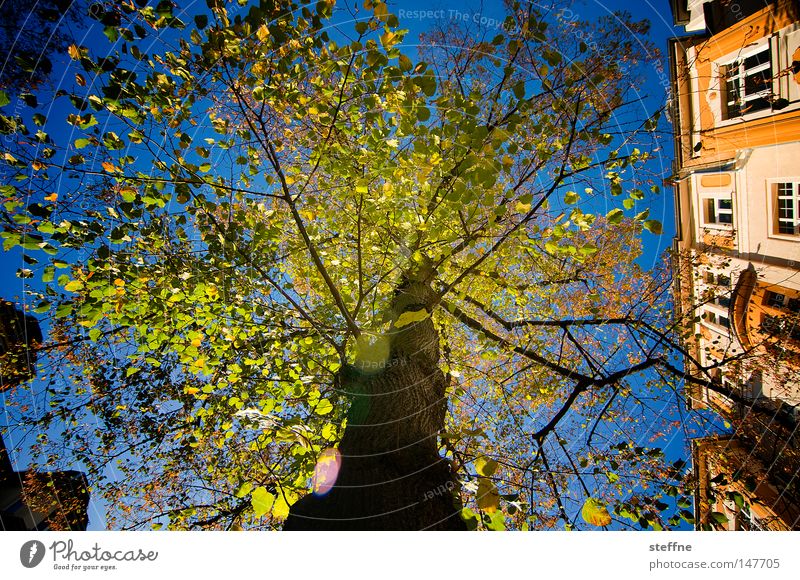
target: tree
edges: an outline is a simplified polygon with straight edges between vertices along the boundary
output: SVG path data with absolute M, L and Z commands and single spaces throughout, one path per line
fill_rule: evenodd
M 645 173 L 658 117 L 642 114 L 632 94 L 639 65 L 648 54 L 645 25 L 622 13 L 590 25 L 526 3 L 509 3 L 503 27 L 487 35 L 465 34 L 462 21 L 428 33 L 418 63 L 402 48 L 405 32 L 383 2 L 353 8 L 350 25 L 330 2 L 262 2 L 245 8 L 209 0 L 207 13 L 178 14 L 173 4 L 110 6 L 95 14 L 113 44 L 106 54 L 71 44 L 75 84 L 61 93 L 73 107 L 64 120 L 33 111 L 1 118 L 9 178 L 5 186 L 4 248 L 22 247 L 27 263 L 17 275 L 34 279 L 35 312 L 49 315 L 49 340 L 38 352 L 50 357 L 42 390 L 20 394 L 16 424 L 40 428 L 38 442 L 48 464 L 77 460 L 105 494 L 113 522 L 129 528 L 169 525 L 175 528 L 278 527 L 290 529 L 441 529 L 576 526 L 579 513 L 592 526 L 633 524 L 659 529 L 688 520 L 684 462 L 668 460 L 660 447 L 680 412 L 680 327 L 666 323 L 671 281 L 663 264 L 647 273 L 638 266 L 641 233 L 662 231 L 642 206 L 659 193 Z
M 53 72 L 53 63 L 51 57 L 56 53 L 64 54 L 82 21 L 81 16 L 87 13 L 88 4 L 81 0 L 18 0 L 0 4 L 0 53 L 3 57 L 3 61 L 0 65 L 0 88 L 19 93 L 29 102 L 34 96 L 27 90 L 37 88 Z

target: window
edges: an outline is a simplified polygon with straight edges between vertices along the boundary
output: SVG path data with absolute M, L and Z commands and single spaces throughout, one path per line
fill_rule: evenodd
M 770 108 L 772 93 L 772 69 L 770 44 L 765 44 L 756 52 L 727 64 L 720 69 L 723 86 L 723 119 L 729 119 Z
M 730 297 L 726 296 L 717 296 L 711 301 L 715 304 L 727 309 L 728 308 L 730 307 Z
M 714 325 L 721 326 L 725 328 L 730 328 L 730 323 L 728 317 L 718 313 L 708 311 L 710 312 L 706 312 L 706 321 Z
M 770 307 L 775 308 L 784 309 L 795 313 L 800 312 L 800 298 L 787 298 L 786 295 L 769 291 L 765 294 L 764 304 Z
M 774 184 L 776 196 L 776 233 L 792 235 L 800 235 L 800 190 L 800 184 L 789 182 L 779 182 Z
M 704 221 L 708 224 L 720 224 L 729 225 L 733 223 L 733 211 L 731 198 L 709 198 L 705 200 L 705 210 Z
M 767 292 L 766 299 L 766 305 L 771 307 L 778 308 L 783 308 L 785 300 L 785 295 L 773 292 Z
M 795 320 L 785 317 L 773 316 L 764 314 L 762 318 L 761 327 L 761 331 L 772 336 L 779 336 L 788 337 L 795 340 L 800 340 L 800 324 Z
M 782 330 L 782 326 L 780 317 L 769 315 L 764 315 L 762 319 L 761 328 L 762 332 L 772 335 L 779 335 Z

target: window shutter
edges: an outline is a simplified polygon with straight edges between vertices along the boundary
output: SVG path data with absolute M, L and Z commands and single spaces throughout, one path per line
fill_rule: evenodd
M 784 97 L 790 102 L 800 101 L 800 29 L 787 33 L 782 37 L 781 64 L 781 70 L 785 70 L 790 69 L 789 75 L 785 76 L 782 85 L 782 91 Z

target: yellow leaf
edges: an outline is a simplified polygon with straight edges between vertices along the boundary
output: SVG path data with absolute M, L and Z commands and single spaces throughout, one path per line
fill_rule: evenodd
M 380 39 L 383 46 L 385 50 L 390 50 L 397 41 L 397 34 L 391 31 L 388 31 L 382 35 L 381 35 Z
M 611 516 L 603 503 L 593 498 L 588 498 L 583 507 L 581 513 L 584 520 L 589 524 L 600 527 L 609 525 L 611 522 Z
M 114 164 L 110 162 L 105 161 L 101 163 L 101 164 L 104 170 L 109 173 L 114 173 L 118 171 Z
M 382 19 L 387 16 L 388 10 L 386 4 L 381 2 L 374 6 L 374 12 L 376 17 Z
M 44 200 L 47 201 L 53 202 L 57 201 L 58 197 L 58 194 L 54 192 L 54 193 L 44 197 Z
M 200 390 L 199 388 L 195 387 L 188 387 L 185 389 L 185 393 L 189 395 L 193 395 L 197 394 Z
M 289 514 L 290 507 L 283 495 L 279 494 L 276 498 L 274 503 L 272 507 L 272 515 L 276 518 L 281 519 L 285 519 Z
M 399 55 L 399 65 L 402 71 L 408 71 L 413 68 L 413 64 L 409 57 L 403 54 Z
M 495 485 L 488 479 L 481 478 L 479 481 L 477 493 L 477 504 L 479 508 L 488 513 L 494 513 L 497 509 L 499 505 L 499 494 Z
M 423 309 L 416 311 L 407 311 L 402 313 L 397 319 L 394 324 L 394 328 L 401 328 L 415 322 L 419 322 L 427 319 L 430 315 L 427 310 L 423 308 Z
M 359 336 L 356 342 L 355 353 L 355 365 L 360 369 L 367 372 L 371 371 L 376 372 L 385 368 L 390 355 L 390 340 L 386 337 L 382 335 L 371 335 L 364 333 Z
M 74 60 L 79 60 L 81 56 L 81 52 L 79 48 L 76 44 L 72 43 L 68 48 L 67 51 L 69 56 Z
M 515 206 L 515 210 L 519 213 L 528 213 L 531 209 L 531 205 L 532 204 L 528 203 L 517 202 Z
M 264 487 L 260 486 L 254 490 L 251 496 L 251 503 L 256 517 L 261 517 L 267 514 L 273 506 L 275 502 L 275 496 Z
M 114 280 L 114 285 L 117 286 L 123 286 L 125 285 L 125 281 L 120 278 L 118 278 Z
M 479 458 L 475 462 L 476 469 L 479 474 L 483 476 L 488 477 L 492 476 L 496 471 L 498 467 L 498 463 L 494 460 L 490 458 L 484 456 Z
M 259 40 L 263 42 L 267 40 L 270 36 L 268 27 L 265 25 L 261 25 L 258 29 L 256 33 Z
M 77 292 L 83 288 L 83 282 L 76 280 L 72 280 L 65 285 L 65 290 L 71 292 Z
M 191 345 L 195 347 L 199 347 L 201 345 L 202 341 L 202 337 L 196 337 L 191 341 Z

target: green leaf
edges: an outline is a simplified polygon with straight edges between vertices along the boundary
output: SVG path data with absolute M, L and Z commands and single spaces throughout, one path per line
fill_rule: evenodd
M 38 100 L 36 96 L 30 93 L 24 93 L 19 96 L 25 104 L 29 107 L 34 108 L 38 106 Z
M 502 531 L 506 529 L 505 521 L 505 517 L 502 511 L 498 510 L 492 513 L 484 515 L 484 524 L 488 530 L 493 531 Z
M 119 32 L 115 26 L 106 26 L 103 31 L 104 35 L 108 38 L 109 41 L 113 43 L 117 41 L 119 37 Z
M 79 292 L 84 286 L 83 282 L 78 280 L 72 280 L 64 286 L 64 289 L 69 292 Z
M 252 488 L 252 483 L 248 482 L 245 482 L 237 489 L 234 495 L 238 498 L 242 498 L 249 494 Z
M 465 523 L 468 530 L 472 531 L 476 530 L 478 526 L 480 521 L 477 514 L 472 510 L 468 508 L 463 508 L 460 514 L 461 518 Z
M 5 91 L 0 91 L 0 107 L 6 106 L 10 103 L 10 99 Z
M 55 231 L 55 227 L 50 221 L 46 221 L 40 223 L 37 227 L 37 231 L 47 234 L 53 234 Z
M 330 413 L 334 408 L 332 404 L 329 400 L 325 399 L 321 399 L 317 405 L 316 405 L 314 410 L 317 415 L 325 415 Z
M 721 525 L 727 525 L 729 522 L 728 517 L 724 513 L 718 512 L 711 512 L 710 516 L 714 523 Z
M 60 304 L 56 309 L 55 318 L 64 318 L 71 314 L 73 310 L 72 304 L 65 303 L 67 304 Z
M 89 145 L 90 144 L 90 140 L 85 138 L 80 138 L 75 140 L 74 145 L 76 149 L 82 149 Z
M 254 490 L 251 496 L 251 503 L 256 517 L 262 517 L 268 513 L 272 507 L 276 497 L 264 487 L 260 486 Z
M 478 458 L 475 462 L 476 471 L 482 476 L 489 477 L 493 475 L 496 471 L 498 467 L 498 463 L 494 460 L 487 457 L 483 456 Z
M 621 223 L 624 217 L 623 210 L 616 208 L 609 212 L 606 216 L 607 219 L 610 224 L 617 224 Z
M 645 229 L 656 235 L 660 235 L 663 231 L 662 224 L 657 220 L 648 220 L 643 223 L 644 230 Z

